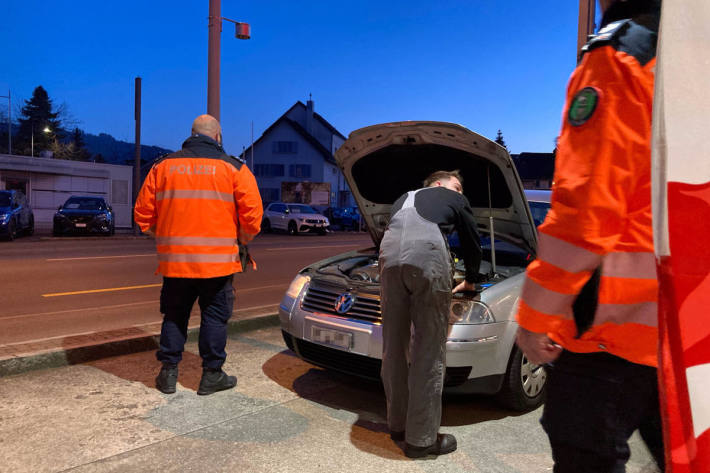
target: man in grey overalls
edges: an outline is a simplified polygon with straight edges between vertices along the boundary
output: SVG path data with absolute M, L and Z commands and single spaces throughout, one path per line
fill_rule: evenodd
M 380 247 L 381 300 L 383 323 L 383 360 L 381 373 L 387 399 L 387 416 L 392 440 L 406 440 L 404 451 L 407 456 L 413 458 L 450 453 L 456 449 L 456 440 L 452 434 L 438 434 L 441 419 L 441 397 L 445 367 L 445 348 L 453 280 L 451 257 L 444 235 L 456 230 L 459 234 L 466 270 L 465 280 L 452 291 L 475 290 L 481 258 L 480 242 L 470 204 L 462 192 L 462 179 L 458 171 L 436 171 L 424 181 L 425 188 L 406 193 L 393 204 L 391 218 Z

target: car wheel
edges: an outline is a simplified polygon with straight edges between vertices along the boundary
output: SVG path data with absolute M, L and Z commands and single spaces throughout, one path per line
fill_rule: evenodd
M 294 221 L 290 221 L 288 224 L 288 234 L 290 235 L 294 235 L 294 236 L 298 234 L 298 231 L 296 223 Z
M 34 217 L 31 217 L 30 219 L 30 223 L 28 229 L 27 228 L 26 233 L 29 237 L 30 236 L 34 234 Z
M 267 218 L 263 220 L 262 225 L 262 232 L 265 233 L 271 233 L 272 230 L 270 220 Z
M 327 232 L 326 229 L 322 228 L 324 229 L 318 229 L 317 232 L 319 235 L 326 235 Z
M 517 411 L 525 411 L 532 410 L 540 406 L 544 401 L 546 391 L 547 373 L 543 366 L 531 363 L 518 347 L 514 346 L 505 377 L 502 388 L 498 395 L 499 400 L 504 406 Z

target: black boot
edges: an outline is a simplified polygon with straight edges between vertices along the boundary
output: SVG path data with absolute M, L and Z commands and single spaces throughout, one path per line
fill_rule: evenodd
M 178 369 L 176 365 L 164 364 L 155 380 L 157 389 L 166 394 L 171 394 L 176 392 L 176 384 L 178 377 Z
M 234 376 L 230 376 L 220 369 L 204 369 L 197 394 L 200 395 L 208 395 L 218 391 L 234 388 L 237 384 L 237 378 Z
M 404 452 L 407 457 L 412 458 L 418 458 L 425 457 L 429 455 L 443 455 L 455 451 L 457 447 L 457 442 L 454 436 L 449 434 L 437 434 L 437 438 L 434 444 L 426 447 L 420 447 L 408 444 L 405 444 Z

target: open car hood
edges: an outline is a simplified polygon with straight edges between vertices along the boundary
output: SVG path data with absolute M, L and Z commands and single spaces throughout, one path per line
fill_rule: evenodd
M 436 170 L 460 170 L 463 180 L 464 193 L 472 206 L 481 238 L 489 236 L 491 215 L 496 239 L 505 240 L 528 251 L 532 256 L 536 254 L 537 243 L 535 227 L 524 194 L 523 187 L 510 155 L 503 147 L 459 125 L 444 122 L 408 121 L 374 125 L 353 131 L 334 156 L 349 185 L 375 244 L 379 246 L 389 219 L 392 204 L 405 192 L 421 188 L 423 180 Z

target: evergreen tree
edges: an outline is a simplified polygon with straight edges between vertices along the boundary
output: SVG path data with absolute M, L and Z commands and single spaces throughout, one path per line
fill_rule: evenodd
M 503 135 L 500 129 L 499 129 L 497 133 L 497 138 L 496 136 L 495 142 L 500 145 L 506 149 L 506 151 L 509 151 L 504 140 Z
M 19 119 L 19 131 L 17 135 L 17 152 L 29 155 L 31 150 L 31 142 L 34 137 L 34 153 L 36 157 L 42 151 L 55 148 L 55 142 L 63 136 L 62 124 L 59 112 L 55 110 L 47 92 L 41 85 L 34 89 L 31 100 L 26 100 Z
M 91 156 L 85 146 L 84 139 L 84 132 L 77 127 L 75 127 L 72 133 L 71 137 L 71 141 L 69 145 L 72 148 L 69 159 L 81 161 L 89 161 Z

